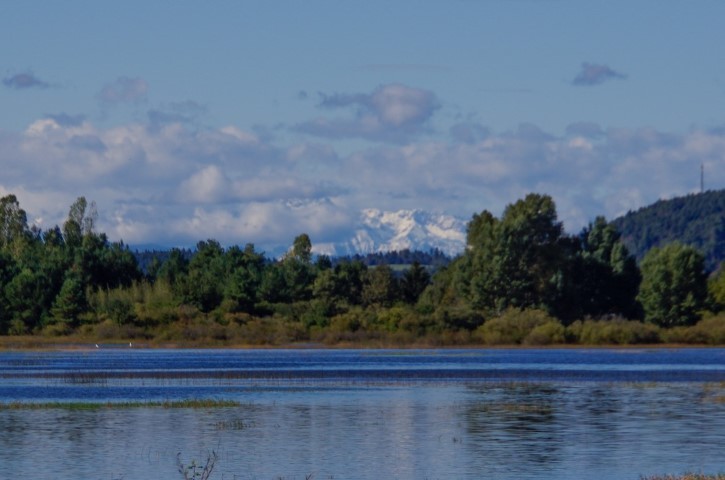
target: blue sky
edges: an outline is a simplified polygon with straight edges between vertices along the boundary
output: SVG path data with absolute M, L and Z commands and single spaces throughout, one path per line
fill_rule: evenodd
M 522 0 L 403 1 L 153 1 L 9 1 L 0 4 L 0 195 L 15 193 L 32 221 L 45 229 L 63 221 L 71 204 L 80 194 L 97 203 L 100 230 L 132 244 L 193 245 L 198 239 L 215 238 L 226 244 L 253 242 L 261 247 L 288 242 L 304 231 L 318 244 L 348 236 L 363 208 L 445 211 L 466 219 L 485 208 L 498 215 L 506 205 L 532 191 L 553 195 L 566 229 L 575 233 L 598 214 L 611 218 L 663 198 L 699 191 L 700 164 L 705 166 L 707 188 L 725 188 L 725 2 Z

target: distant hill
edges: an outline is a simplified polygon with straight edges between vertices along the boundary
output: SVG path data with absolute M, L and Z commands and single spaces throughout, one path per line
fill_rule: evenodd
M 716 269 L 725 258 L 725 189 L 658 201 L 653 204 L 615 219 L 611 223 L 618 229 L 627 248 L 640 260 L 650 248 L 676 241 L 695 247 L 705 256 L 707 269 L 711 271 Z

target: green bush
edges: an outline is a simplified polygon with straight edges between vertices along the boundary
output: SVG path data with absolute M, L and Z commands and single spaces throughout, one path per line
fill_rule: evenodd
M 523 343 L 527 345 L 542 345 L 562 344 L 566 343 L 566 329 L 559 321 L 551 321 L 537 326 L 524 338 Z
M 555 319 L 542 310 L 535 309 L 521 310 L 510 308 L 504 312 L 501 316 L 487 320 L 484 324 L 475 330 L 473 337 L 474 341 L 490 345 L 511 345 L 522 344 L 527 337 L 538 327 L 550 323 L 559 323 Z M 543 337 L 544 332 L 540 331 L 536 336 Z
M 725 345 L 725 314 L 719 314 L 719 315 L 708 317 L 702 320 L 693 326 L 687 327 L 678 327 L 663 331 L 664 340 L 669 343 L 699 344 L 718 345 Z
M 566 328 L 566 332 L 569 339 L 577 343 L 588 345 L 617 345 L 640 344 L 652 344 L 661 342 L 660 329 L 654 325 L 637 321 L 631 321 L 619 318 L 607 320 L 594 320 L 576 321 Z
M 121 340 L 142 338 L 146 338 L 144 330 L 134 325 L 130 324 L 121 325 L 114 321 L 109 319 L 94 325 L 84 325 L 81 329 L 81 333 L 92 336 L 100 340 Z

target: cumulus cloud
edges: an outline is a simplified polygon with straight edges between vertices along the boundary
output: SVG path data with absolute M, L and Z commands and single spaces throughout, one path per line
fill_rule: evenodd
M 32 73 L 28 72 L 24 73 L 18 73 L 3 79 L 3 83 L 6 87 L 18 90 L 33 89 L 42 89 L 49 88 L 50 84 L 42 80 Z
M 84 117 L 57 113 L 35 121 L 23 132 L 0 131 L 0 158 L 4 158 L 0 193 L 15 193 L 31 218 L 44 228 L 62 223 L 72 202 L 81 194 L 98 204 L 100 229 L 131 244 L 150 243 L 188 247 L 205 238 L 216 238 L 224 244 L 255 242 L 262 250 L 289 243 L 298 233 L 307 232 L 315 242 L 330 243 L 348 236 L 359 211 L 365 208 L 392 210 L 408 208 L 443 211 L 466 218 L 484 209 L 500 214 L 506 205 L 533 191 L 552 195 L 567 229 L 574 233 L 600 213 L 612 218 L 662 198 L 694 192 L 699 188 L 699 166 L 704 163 L 708 184 L 717 189 L 725 185 L 725 129 L 672 133 L 652 129 L 604 128 L 595 123 L 573 123 L 562 133 L 549 132 L 527 123 L 509 131 L 494 132 L 475 122 L 462 122 L 452 127 L 447 138 L 364 145 L 343 155 L 325 141 L 288 144 L 233 125 L 221 128 L 191 129 L 180 123 L 162 123 L 155 129 L 139 122 L 102 129 Z M 426 114 L 407 105 L 425 103 L 402 96 L 403 108 L 388 100 L 375 104 L 371 94 L 366 97 L 329 97 L 330 109 L 360 109 L 392 128 L 409 123 L 417 126 Z
M 389 142 L 405 142 L 415 135 L 425 131 L 426 124 L 440 105 L 434 93 L 430 91 L 398 84 L 386 84 L 378 87 L 369 94 L 358 93 L 350 94 L 329 94 L 320 93 L 319 107 L 325 109 L 339 109 L 354 106 L 353 118 L 331 119 L 323 117 L 296 125 L 293 130 L 303 133 L 332 139 L 353 138 L 363 138 L 371 140 Z
M 626 75 L 616 71 L 604 64 L 593 64 L 585 62 L 581 64 L 581 70 L 572 81 L 572 84 L 576 86 L 593 86 L 598 85 L 610 80 L 619 79 L 627 79 Z
M 97 95 L 97 99 L 104 105 L 113 105 L 126 103 L 135 104 L 146 102 L 148 89 L 148 83 L 142 78 L 133 78 L 122 76 L 117 78 L 114 82 L 105 85 Z

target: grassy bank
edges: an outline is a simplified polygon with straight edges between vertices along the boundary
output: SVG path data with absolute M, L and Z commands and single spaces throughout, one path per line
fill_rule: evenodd
M 16 335 L 0 336 L 0 349 L 18 349 L 95 348 L 95 344 L 102 348 L 190 348 L 299 347 L 310 346 L 334 348 L 349 347 L 374 348 L 436 348 L 441 347 L 548 346 L 670 346 L 674 345 L 705 346 L 725 345 L 725 314 L 710 315 L 693 326 L 666 328 L 649 323 L 618 318 L 578 320 L 566 325 L 540 310 L 507 310 L 500 315 L 473 325 L 456 326 L 431 320 L 406 307 L 393 307 L 385 309 L 352 311 L 336 316 L 327 325 L 305 325 L 302 321 L 280 317 L 253 317 L 245 315 L 214 316 L 200 313 L 186 319 L 153 326 L 128 328 L 108 321 L 85 325 L 65 333 L 43 330 L 34 335 Z

